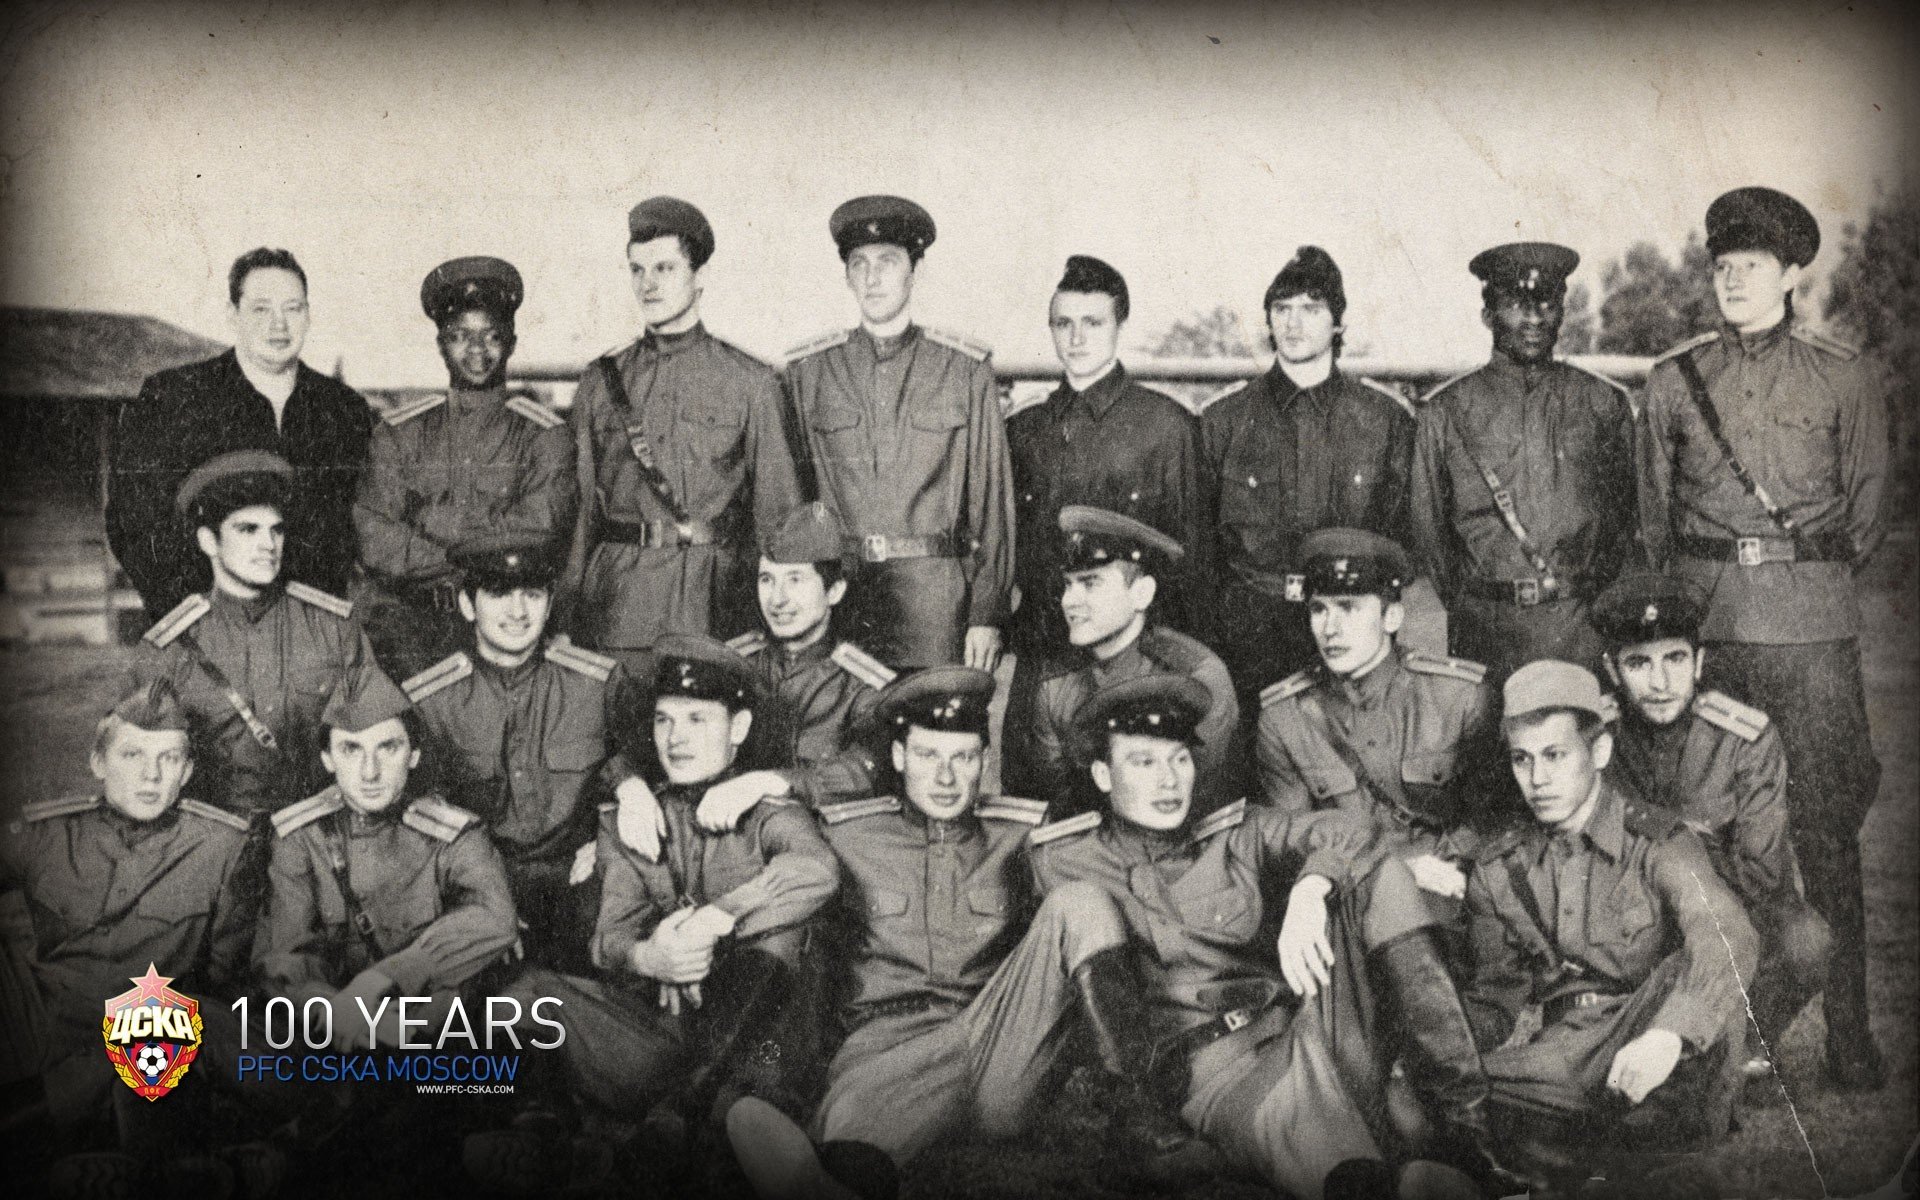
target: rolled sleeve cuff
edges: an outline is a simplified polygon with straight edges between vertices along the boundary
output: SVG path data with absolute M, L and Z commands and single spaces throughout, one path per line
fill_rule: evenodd
M 1669 997 L 1649 1024 L 1648 1028 L 1666 1029 L 1679 1036 L 1689 1053 L 1700 1053 L 1712 1047 L 1722 1033 L 1725 1021 L 1715 1021 L 1708 1009 L 1691 996 L 1677 994 Z

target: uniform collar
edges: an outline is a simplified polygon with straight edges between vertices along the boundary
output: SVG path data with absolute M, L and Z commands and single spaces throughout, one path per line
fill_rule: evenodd
M 1077 391 L 1063 379 L 1057 394 L 1062 401 L 1055 410 L 1058 416 L 1064 416 L 1077 403 L 1084 405 L 1096 421 L 1102 419 L 1112 407 L 1126 386 L 1127 378 L 1124 366 L 1116 359 L 1109 366 L 1106 372 L 1085 388 Z
M 694 326 L 682 332 L 670 334 L 662 334 L 649 329 L 643 337 L 643 344 L 654 353 L 663 357 L 670 357 L 704 341 L 707 335 L 702 322 L 697 321 Z
M 877 360 L 884 361 L 891 359 L 908 348 L 917 335 L 918 327 L 910 322 L 899 335 L 888 337 L 876 336 L 863 326 L 857 327 L 853 334 L 854 338 L 863 339 L 867 347 Z
M 1596 783 L 1597 796 L 1593 810 L 1584 829 L 1577 834 L 1563 835 L 1543 828 L 1548 843 L 1562 837 L 1576 844 L 1583 841 L 1617 863 L 1625 856 L 1624 800 L 1602 772 Z
M 1385 698 L 1388 690 L 1401 671 L 1400 653 L 1397 646 L 1390 646 L 1387 653 L 1378 664 L 1358 679 L 1338 678 L 1339 689 L 1344 698 L 1354 707 L 1364 709 L 1375 707 Z
M 831 655 L 835 644 L 829 630 L 827 635 L 819 638 L 810 644 L 797 650 L 792 650 L 784 643 L 776 642 L 773 648 L 782 666 L 788 670 L 822 661 Z
M 151 838 L 174 828 L 178 823 L 180 803 L 178 798 L 166 811 L 150 821 L 135 820 L 115 808 L 102 797 L 93 811 L 100 814 L 100 820 L 130 849 L 140 846 Z
M 1137 826 L 1110 813 L 1106 825 L 1110 830 L 1112 839 L 1125 855 L 1152 863 L 1190 857 L 1197 847 L 1191 836 L 1197 821 L 1191 809 L 1187 819 L 1179 828 L 1167 831 L 1154 831 Z
M 1297 398 L 1303 397 L 1318 408 L 1324 406 L 1341 377 L 1337 359 L 1325 380 L 1306 388 L 1299 387 L 1284 370 L 1277 359 L 1267 373 L 1268 389 L 1277 408 L 1284 410 Z
M 510 690 L 515 689 L 531 679 L 544 659 L 543 647 L 537 647 L 527 659 L 517 666 L 508 667 L 494 662 L 482 655 L 476 646 L 471 653 L 476 669 L 487 674 Z
M 1548 378 L 1559 365 L 1557 360 L 1550 358 L 1545 362 L 1531 366 L 1522 366 L 1495 349 L 1491 354 L 1488 365 L 1485 370 L 1497 379 L 1510 384 L 1517 385 L 1530 392 Z
M 1724 327 L 1723 340 L 1731 352 L 1751 358 L 1760 358 L 1782 345 L 1789 339 L 1793 326 L 1792 316 L 1787 316 L 1770 328 L 1756 333 L 1744 333 L 1729 325 Z
M 360 835 L 371 833 L 391 826 L 398 822 L 416 797 L 404 794 L 393 803 L 376 813 L 366 813 L 356 808 L 342 797 L 344 807 L 340 811 L 345 817 L 349 835 Z
M 504 384 L 491 387 L 476 389 L 453 387 L 447 393 L 449 405 L 463 412 L 485 411 L 504 405 L 506 398 L 506 390 Z
M 979 804 L 985 802 L 986 796 L 977 797 L 974 806 L 951 821 L 936 821 L 929 818 L 902 795 L 899 801 L 903 821 L 929 843 L 949 843 L 970 841 L 981 832 L 981 824 L 977 812 Z
M 1105 659 L 1096 658 L 1090 649 L 1082 648 L 1081 652 L 1098 679 L 1110 677 L 1113 673 L 1131 668 L 1144 656 L 1146 644 L 1155 627 L 1149 620 L 1144 624 L 1134 640 L 1115 654 Z
M 282 598 L 284 593 L 281 584 L 277 582 L 252 599 L 243 599 L 226 592 L 216 585 L 209 590 L 208 597 L 212 611 L 220 614 L 230 622 L 249 624 L 256 624 L 271 611 Z

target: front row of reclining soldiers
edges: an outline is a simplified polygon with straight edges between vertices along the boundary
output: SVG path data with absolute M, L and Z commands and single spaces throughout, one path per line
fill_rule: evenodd
M 1064 510 L 1063 616 L 1087 664 L 1043 684 L 1033 730 L 1052 782 L 1044 802 L 985 794 L 993 677 L 961 666 L 898 675 L 830 635 L 840 540 L 820 506 L 800 507 L 763 545 L 758 592 L 769 633 L 728 643 L 669 636 L 633 671 L 545 633 L 556 561 L 544 545 L 495 536 L 460 548 L 469 647 L 397 686 L 377 669 L 345 603 L 278 578 L 284 463 L 249 451 L 207 464 L 180 492 L 216 581 L 147 634 L 134 687 L 102 723 L 90 760 L 101 794 L 30 806 L 7 838 L 6 881 L 27 891 L 49 1034 L 39 1103 L 10 1121 L 49 1120 L 62 1152 L 48 1179 L 70 1189 L 170 1162 L 269 1188 L 285 1147 L 411 1097 L 252 1085 L 226 1120 L 187 1119 L 235 1090 L 230 998 L 255 992 L 351 1005 L 405 996 L 563 1000 L 564 1045 L 530 1053 L 516 1112 L 463 1132 L 464 1169 L 493 1187 L 642 1182 L 684 1189 L 688 1170 L 738 1170 L 765 1196 L 892 1196 L 919 1156 L 955 1134 L 1017 1135 L 1076 1060 L 1093 1066 L 1112 1168 L 1170 1186 L 1220 1172 L 1256 1177 L 1288 1195 L 1481 1195 L 1631 1168 L 1637 1150 L 1724 1133 L 1741 1083 L 1819 984 L 1827 935 L 1795 888 L 1779 743 L 1762 713 L 1696 686 L 1701 599 L 1685 583 L 1653 575 L 1623 578 L 1594 607 L 1624 711 L 1583 665 L 1541 659 L 1513 673 L 1497 698 L 1475 664 L 1400 648 L 1407 555 L 1389 538 L 1336 528 L 1309 539 L 1304 585 L 1322 664 L 1265 690 L 1248 754 L 1227 673 L 1207 650 L 1151 623 L 1156 579 L 1181 548 L 1146 525 L 1096 508 Z M 207 1039 L 192 1101 L 148 1106 L 118 1085 L 97 1044 L 99 1002 L 151 961 L 201 1001 Z M 337 1049 L 368 1049 L 367 1030 L 336 1020 Z M 245 1126 L 272 1119 L 281 1141 L 246 1140 Z M 371 1041 L 397 1044 L 392 1012 Z

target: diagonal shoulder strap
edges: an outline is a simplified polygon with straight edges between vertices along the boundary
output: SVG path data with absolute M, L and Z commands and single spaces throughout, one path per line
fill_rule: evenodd
M 1688 392 L 1707 429 L 1735 477 L 1750 496 L 1762 506 L 1770 520 L 1790 539 L 1798 543 L 1801 539 L 1801 531 L 1794 518 L 1776 505 L 1765 489 L 1737 456 L 1726 436 L 1718 413 L 1692 352 L 1688 350 L 1674 360 L 1687 386 Z
M 208 658 L 190 632 L 181 634 L 178 641 L 198 670 L 219 689 L 230 706 L 241 719 L 255 741 L 270 752 L 278 753 L 281 749 L 277 737 L 260 719 L 246 698 L 218 665 Z
M 1462 438 L 1459 443 L 1460 449 L 1481 476 L 1502 520 L 1543 583 L 1553 579 L 1554 572 L 1546 556 L 1520 519 L 1512 492 L 1492 469 L 1477 457 Z
M 343 811 L 324 819 L 321 828 L 329 865 L 343 899 L 349 923 L 355 931 L 369 955 L 369 965 L 381 961 L 386 957 L 376 938 L 373 922 L 362 906 L 351 884 L 344 836 L 339 823 L 346 819 Z
M 643 430 L 639 416 L 633 409 L 617 364 L 609 354 L 596 360 L 611 402 L 621 418 L 643 482 L 669 512 L 675 522 L 684 525 L 692 523 L 692 515 L 672 490 L 671 485 L 659 468 L 652 447 Z

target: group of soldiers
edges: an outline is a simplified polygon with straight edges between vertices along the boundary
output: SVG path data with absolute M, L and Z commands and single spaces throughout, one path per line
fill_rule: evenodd
M 1827 1084 L 1855 1091 L 1885 1083 L 1868 1023 L 1858 830 L 1875 792 L 1850 575 L 1875 548 L 1887 450 L 1884 406 L 1851 350 L 1795 323 L 1792 294 L 1819 243 L 1812 215 L 1784 193 L 1746 187 L 1715 200 L 1705 220 L 1724 327 L 1662 357 L 1640 396 L 1553 357 L 1573 251 L 1518 242 L 1476 256 L 1492 359 L 1423 400 L 1338 370 L 1344 286 L 1330 256 L 1302 246 L 1264 296 L 1275 367 L 1193 416 L 1117 363 L 1128 285 L 1099 259 L 1071 257 L 1048 312 L 1066 379 L 1045 401 L 1004 415 L 985 348 L 914 323 L 908 301 L 934 221 L 902 198 L 860 197 L 829 221 L 862 323 L 799 347 L 780 373 L 705 332 L 698 301 L 715 234 L 693 205 L 659 196 L 631 210 L 627 254 L 647 333 L 589 366 L 565 416 L 506 385 L 522 279 L 500 259 L 454 259 L 423 282 L 451 388 L 380 413 L 299 362 L 306 278 L 283 250 L 243 255 L 230 276 L 236 350 L 154 378 L 122 415 L 108 531 L 156 620 L 89 757 L 101 794 L 29 806 L 8 829 L 5 880 L 27 892 L 49 1051 L 38 1100 L 8 1121 L 48 1120 L 67 1142 L 50 1178 L 68 1188 L 138 1170 L 155 1115 L 132 1117 L 95 1040 L 100 1002 L 151 960 L 191 994 L 378 1002 L 395 996 L 561 998 L 566 1043 L 534 1062 L 513 1112 L 458 1131 L 464 1172 L 490 1187 L 688 1185 L 680 1165 L 723 1163 L 763 1197 L 890 1196 L 922 1152 L 957 1134 L 1017 1135 L 1071 1066 L 1086 1067 L 1114 1169 L 1165 1187 L 1233 1171 L 1295 1196 L 1469 1196 L 1567 1187 L 1724 1134 L 1739 1103 L 1781 1094 L 1769 1051 L 1815 993 L 1824 992 Z M 1419 578 L 1445 603 L 1449 654 L 1399 645 Z M 201 1164 L 259 1184 L 275 1144 L 237 1141 Z M 280 1125 L 283 1147 L 363 1117 L 366 1096 Z M 337 1019 L 336 1047 L 364 1049 L 370 1030 Z M 209 1054 L 225 1044 L 208 999 Z

